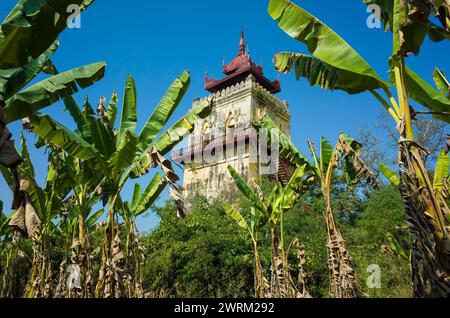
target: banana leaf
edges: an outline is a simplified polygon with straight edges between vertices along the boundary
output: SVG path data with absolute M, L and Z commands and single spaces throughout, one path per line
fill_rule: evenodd
M 65 171 L 57 169 L 53 164 L 49 164 L 48 171 L 46 183 L 46 188 L 44 189 L 45 199 L 45 220 L 51 220 L 55 218 L 60 212 L 65 198 L 73 188 L 68 177 Z
M 126 138 L 125 132 L 127 131 L 134 132 L 136 128 L 137 116 L 136 112 L 137 102 L 135 82 L 131 75 L 128 75 L 125 86 L 124 92 L 124 96 L 122 108 L 122 113 L 120 122 L 119 135 L 119 144 L 122 139 Z
M 87 127 L 88 126 L 87 121 L 83 113 L 75 99 L 74 100 L 73 96 L 69 96 L 65 98 L 64 97 L 63 101 L 67 111 L 69 111 L 69 113 L 77 126 L 79 132 L 82 134 L 83 138 L 87 138 L 84 134 Z
M 39 110 L 52 104 L 63 98 L 73 94 L 78 91 L 77 85 L 84 89 L 99 80 L 104 76 L 105 67 L 106 63 L 95 63 L 71 70 L 51 77 L 29 87 L 16 94 L 6 102 L 6 112 L 9 123 L 31 115 L 35 113 Z
M 444 181 L 449 178 L 450 159 L 448 154 L 446 154 L 444 149 L 442 149 L 436 163 L 435 174 L 434 172 L 433 188 L 438 189 L 436 190 L 441 191 L 444 185 Z
M 59 41 L 55 41 L 50 47 L 50 48 L 37 58 L 29 61 L 29 63 L 21 67 L 10 69 L 0 69 L 0 97 L 2 100 L 6 100 L 10 98 L 21 89 L 24 87 L 42 71 L 46 65 L 49 60 L 49 57 L 55 53 L 59 45 Z
M 400 178 L 398 174 L 397 174 L 385 165 L 386 164 L 380 163 L 379 166 L 379 168 L 383 175 L 395 186 L 399 186 L 400 184 Z
M 326 169 L 327 170 L 333 155 L 333 148 L 326 138 L 322 137 L 320 143 L 320 165 L 321 171 L 322 173 L 326 173 Z
M 110 99 L 107 109 L 107 118 L 110 123 L 112 127 L 114 127 L 116 118 L 117 116 L 117 109 L 118 97 L 116 92 L 113 92 L 113 93 Z
M 283 192 L 283 196 L 282 205 L 283 210 L 287 211 L 291 209 L 295 203 L 297 198 L 302 194 L 302 189 L 304 178 L 306 165 L 298 166 L 292 176 Z
M 187 114 L 153 142 L 151 148 L 155 147 L 161 155 L 165 155 L 175 147 L 187 134 L 192 132 L 195 124 L 197 120 L 207 117 L 211 111 L 212 99 L 206 99 L 199 103 L 194 105 L 192 109 Z M 151 164 L 149 153 L 145 153 L 136 160 L 133 168 L 130 174 L 132 178 L 137 178 L 147 173 L 147 171 Z
M 51 118 L 49 115 L 35 115 L 30 117 L 30 121 L 33 127 L 33 131 L 36 135 L 45 140 L 49 143 L 59 147 L 69 154 L 71 156 L 75 158 L 85 160 L 96 159 L 97 164 L 99 164 L 104 174 L 109 174 L 110 172 L 104 163 L 104 159 L 95 147 L 91 144 L 87 142 L 77 134 Z
M 139 201 L 134 209 L 134 214 L 136 217 L 147 211 L 159 196 L 164 189 L 168 184 L 166 178 L 157 173 L 152 179 L 151 181 L 140 197 Z
M 91 229 L 102 215 L 104 214 L 104 208 L 100 209 L 96 212 L 90 216 L 89 217 L 86 222 L 86 225 L 88 229 Z
M 110 131 L 104 126 L 100 119 L 96 119 L 91 116 L 88 117 L 89 127 L 88 132 L 85 130 L 81 132 L 84 139 L 91 142 L 95 144 L 96 149 L 101 153 L 104 158 L 110 158 L 116 151 L 116 146 L 114 137 Z M 86 138 L 89 136 L 91 138 Z
M 241 192 L 246 198 L 250 200 L 251 204 L 260 211 L 262 212 L 266 212 L 267 211 L 265 206 L 264 205 L 255 193 L 249 186 L 239 175 L 234 168 L 230 165 L 229 164 L 228 169 L 228 170 L 233 179 L 235 184 Z
M 308 51 L 317 59 L 326 64 L 319 66 L 322 74 L 325 67 L 331 68 L 341 75 L 340 80 L 340 90 L 345 88 L 348 93 L 354 93 L 381 88 L 389 87 L 389 84 L 383 81 L 366 61 L 346 42 L 330 28 L 314 16 L 288 0 L 271 0 L 269 6 L 268 11 L 272 18 L 278 21 L 280 28 L 293 38 L 307 45 Z M 279 56 L 275 59 L 282 58 L 282 62 L 275 62 L 279 65 L 287 64 L 290 60 L 286 58 L 286 55 Z
M 253 237 L 253 233 L 248 225 L 248 224 L 244 217 L 232 206 L 226 203 L 222 203 L 223 206 L 227 215 L 233 219 L 237 224 L 240 227 L 249 231 L 249 232 Z
M 407 5 L 403 8 L 403 12 L 404 17 L 401 22 L 400 27 L 403 34 L 404 43 L 403 48 L 406 53 L 412 52 L 417 55 L 424 40 L 427 35 L 432 41 L 437 42 L 450 38 L 449 27 L 450 29 L 450 17 L 448 3 L 446 6 L 445 1 L 415 0 L 407 1 Z M 393 28 L 394 8 L 394 0 L 362 0 L 368 5 L 377 5 L 381 10 L 381 21 L 383 22 L 385 31 Z M 434 14 L 440 22 L 441 26 L 435 24 L 429 19 Z
M 442 95 L 448 97 L 446 98 L 450 98 L 450 84 L 442 71 L 437 68 L 435 68 L 435 70 L 433 74 L 433 78 L 438 89 L 441 94 Z
M 48 49 L 57 38 L 60 33 L 67 27 L 67 19 L 72 13 L 67 11 L 67 7 L 72 4 L 81 5 L 82 11 L 94 1 L 72 0 L 20 0 L 3 22 L 0 27 L 0 69 L 4 69 L 20 67 L 25 65 L 29 62 L 30 58 L 36 59 Z
M 147 121 L 139 135 L 139 139 L 138 148 L 141 153 L 145 152 L 150 146 L 154 138 L 158 135 L 174 112 L 185 94 L 190 84 L 190 79 L 189 72 L 185 71 L 173 82 Z
M 303 78 L 307 79 L 311 86 L 317 86 L 326 90 L 341 90 L 351 94 L 357 94 L 368 90 L 380 88 L 378 85 L 372 85 L 372 79 L 366 76 L 362 76 L 354 72 L 334 67 L 314 57 L 308 55 L 288 52 L 277 53 L 275 60 L 275 66 L 277 70 L 284 73 L 288 73 L 294 70 L 297 81 L 298 79 Z
M 136 183 L 134 187 L 132 200 L 129 206 L 130 208 L 130 210 L 136 210 L 138 204 L 141 198 L 141 185 L 138 183 Z
M 129 131 L 125 131 L 125 135 L 120 141 L 117 147 L 117 150 L 111 157 L 108 161 L 108 165 L 110 173 L 113 176 L 122 174 L 124 170 L 128 168 L 133 162 L 135 157 L 137 148 L 138 136 Z
M 437 114 L 433 114 L 433 118 L 434 117 L 447 123 L 450 123 L 450 99 L 443 95 L 432 87 L 424 80 L 418 75 L 410 69 L 411 68 L 406 67 L 406 84 L 408 96 L 415 101 L 419 103 Z M 445 114 L 438 114 L 440 113 L 447 113 Z
M 253 126 L 257 129 L 264 128 L 269 130 L 268 136 L 270 137 L 272 135 L 270 132 L 271 130 L 275 130 L 279 137 L 279 145 L 280 157 L 293 164 L 299 166 L 306 165 L 308 170 L 311 165 L 308 160 L 297 148 L 291 141 L 289 137 L 280 131 L 269 115 L 265 115 L 261 121 L 253 123 Z

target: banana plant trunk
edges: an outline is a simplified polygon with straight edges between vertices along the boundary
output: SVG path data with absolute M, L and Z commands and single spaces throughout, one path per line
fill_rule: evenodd
M 113 205 L 110 205 L 109 218 L 105 228 L 105 233 L 102 248 L 102 256 L 98 282 L 97 281 L 95 296 L 98 298 L 119 298 L 123 296 L 123 288 L 122 279 L 123 269 L 120 267 L 123 259 L 123 254 L 120 247 L 119 229 L 116 226 L 115 218 L 116 214 Z
M 47 236 L 45 233 L 45 229 L 41 230 L 37 230 L 32 239 L 33 243 L 33 257 L 31 270 L 25 293 L 26 298 L 49 298 L 51 295 L 51 291 L 52 269 L 49 251 L 50 244 Z
M 351 264 L 351 258 L 342 235 L 336 225 L 335 222 L 332 210 L 329 196 L 325 195 L 326 206 L 326 210 L 324 214 L 327 230 L 327 240 L 328 262 L 330 281 L 330 296 L 336 298 L 354 298 L 360 296 L 358 289 L 356 274 Z
M 62 261 L 60 264 L 59 269 L 57 287 L 56 285 L 54 296 L 56 298 L 65 298 L 67 293 L 66 292 L 66 273 L 68 256 L 68 251 L 66 250 Z
M 14 264 L 16 263 L 18 251 L 17 252 L 16 248 L 12 242 L 11 245 L 10 250 L 7 252 L 5 265 L 3 269 L 2 283 L 0 293 L 0 298 L 9 298 L 13 297 L 13 285 L 15 281 L 14 276 Z
M 450 297 L 450 231 L 445 219 L 445 214 L 449 212 L 445 206 L 445 202 L 441 202 L 435 194 L 429 175 L 425 167 L 421 154 L 424 150 L 422 146 L 416 143 L 415 139 L 406 83 L 405 53 L 402 42 L 401 20 L 396 18 L 393 25 L 393 68 L 399 103 L 399 121 L 397 128 L 400 136 L 399 143 L 399 157 L 400 189 L 406 212 L 406 220 L 410 233 L 412 250 L 411 261 L 412 275 L 415 297 Z M 406 5 L 406 0 L 395 1 L 394 8 L 395 13 L 401 12 Z
M 82 287 L 81 297 L 85 298 L 89 298 L 93 296 L 92 285 L 92 275 L 93 271 L 92 262 L 93 254 L 92 256 L 92 251 L 87 233 L 87 229 L 85 221 L 83 217 L 79 216 L 78 224 L 79 232 L 79 248 L 73 250 L 72 255 L 72 259 L 74 263 L 79 264 L 80 268 L 80 279 Z M 75 248 L 74 243 L 72 246 L 73 249 Z
M 127 237 L 125 248 L 125 288 L 126 294 L 128 298 L 144 298 L 144 293 L 142 285 L 142 271 L 145 259 L 144 249 L 141 244 L 134 217 L 133 216 L 127 227 L 128 232 Z
M 254 258 L 254 279 L 255 297 L 258 298 L 265 298 L 269 295 L 267 295 L 269 289 L 269 285 L 265 276 L 263 267 L 262 266 L 260 257 L 257 244 L 256 242 L 253 242 Z
M 428 176 L 417 148 L 412 148 L 411 144 L 404 139 L 399 142 L 400 150 L 400 190 L 405 208 L 407 225 L 410 233 L 411 245 L 411 263 L 414 297 L 442 297 L 446 298 L 450 297 L 450 242 L 448 237 L 449 229 L 445 226 L 444 212 L 435 196 Z M 417 171 L 421 174 L 422 179 L 417 175 Z
M 272 224 L 271 235 L 272 235 L 271 246 L 271 298 L 296 298 L 296 292 L 292 285 L 292 279 L 291 279 L 286 255 L 283 244 L 283 240 L 280 237 L 276 224 Z

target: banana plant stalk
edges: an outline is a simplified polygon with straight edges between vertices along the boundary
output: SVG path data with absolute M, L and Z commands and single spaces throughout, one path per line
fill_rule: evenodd
M 327 236 L 328 265 L 330 278 L 330 295 L 335 298 L 354 298 L 362 295 L 359 290 L 357 282 L 356 273 L 352 265 L 352 260 L 344 239 L 336 223 L 332 209 L 331 200 L 331 192 L 333 185 L 333 177 L 341 159 L 343 156 L 342 145 L 346 145 L 347 136 L 341 135 L 337 146 L 333 150 L 329 143 L 323 137 L 321 141 L 320 160 L 317 157 L 313 142 L 308 141 L 310 151 L 314 159 L 315 175 L 318 180 L 325 203 L 325 209 L 323 213 L 326 226 Z M 354 150 L 349 147 L 350 153 Z

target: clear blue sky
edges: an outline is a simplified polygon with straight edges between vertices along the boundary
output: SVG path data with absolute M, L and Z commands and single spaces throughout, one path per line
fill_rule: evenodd
M 76 99 L 81 103 L 85 95 L 89 95 L 92 104 L 96 104 L 101 95 L 109 98 L 113 90 L 117 90 L 121 98 L 124 83 L 127 73 L 131 73 L 137 82 L 138 98 L 138 129 L 140 128 L 165 91 L 178 74 L 188 68 L 191 72 L 191 85 L 182 104 L 173 116 L 173 122 L 188 111 L 194 98 L 208 95 L 203 88 L 203 77 L 206 69 L 211 76 L 220 77 L 222 60 L 229 61 L 237 54 L 240 28 L 244 27 L 249 50 L 255 62 L 263 64 L 265 73 L 270 79 L 278 76 L 271 61 L 277 51 L 294 51 L 307 53 L 305 46 L 288 37 L 267 14 L 268 0 L 199 0 L 185 1 L 181 0 L 161 1 L 129 0 L 125 2 L 113 0 L 97 0 L 82 16 L 82 29 L 66 30 L 60 37 L 61 45 L 53 60 L 60 71 L 99 61 L 106 61 L 108 65 L 105 78 L 94 86 L 77 94 Z M 304 81 L 296 82 L 292 75 L 282 75 L 282 92 L 278 95 L 289 102 L 292 119 L 292 139 L 306 153 L 306 139 L 317 141 L 323 135 L 334 142 L 340 130 L 355 135 L 360 127 L 372 127 L 380 115 L 380 107 L 369 94 L 351 96 L 340 92 L 326 92 L 318 88 L 311 87 Z M 368 14 L 362 1 L 324 1 L 298 0 L 296 2 L 328 24 L 353 46 L 375 69 L 383 78 L 387 79 L 387 60 L 391 51 L 391 35 L 380 29 L 370 29 L 365 25 Z M 408 58 L 408 65 L 431 83 L 433 68 L 437 66 L 450 75 L 450 45 L 446 42 L 430 45 L 428 38 L 419 56 Z M 74 127 L 68 115 L 62 112 L 64 106 L 60 102 L 43 111 L 69 126 Z M 32 154 L 37 171 L 39 182 L 43 182 L 46 171 L 46 158 L 41 151 L 33 150 Z M 4 201 L 7 208 L 11 205 L 10 193 L 3 180 L 0 180 L 0 200 Z M 0 9 L 0 18 L 3 19 L 17 0 L 3 0 Z M 144 231 L 155 225 L 156 217 L 150 216 L 139 221 L 139 227 Z M 14 123 L 10 127 L 15 139 L 19 141 L 20 123 Z M 33 135 L 27 135 L 30 145 L 34 140 Z

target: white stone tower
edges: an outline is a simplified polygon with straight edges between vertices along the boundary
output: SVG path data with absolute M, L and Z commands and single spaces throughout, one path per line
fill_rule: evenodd
M 264 76 L 262 66 L 256 65 L 251 59 L 246 49 L 243 32 L 241 32 L 239 52 L 236 58 L 227 65 L 223 65 L 223 73 L 227 76 L 220 80 L 205 77 L 205 89 L 213 94 L 212 113 L 206 118 L 197 122 L 194 131 L 190 136 L 188 147 L 173 152 L 173 160 L 184 164 L 184 184 L 185 194 L 187 198 L 200 194 L 210 198 L 218 197 L 222 192 L 236 189 L 227 168 L 231 164 L 241 176 L 247 179 L 251 177 L 259 178 L 259 165 L 254 161 L 256 148 L 251 146 L 251 139 L 254 134 L 252 123 L 265 114 L 269 115 L 284 133 L 290 136 L 290 116 L 287 103 L 277 98 L 274 94 L 280 92 L 280 80 L 270 81 Z M 289 173 L 280 165 L 280 174 L 284 176 Z M 210 156 L 204 156 L 207 152 Z

